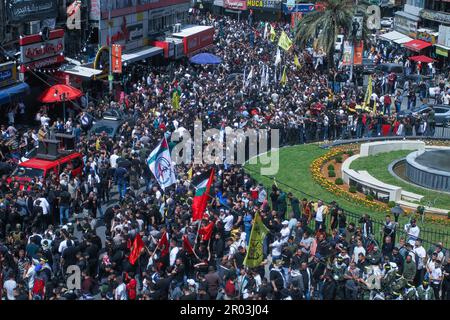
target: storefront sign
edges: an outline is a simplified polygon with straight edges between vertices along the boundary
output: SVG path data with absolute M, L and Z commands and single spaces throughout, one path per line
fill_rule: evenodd
M 10 22 L 26 22 L 38 20 L 42 20 L 48 18 L 53 18 L 57 17 L 58 13 L 58 6 L 56 0 L 7 0 L 6 6 L 7 12 L 8 17 Z
M 404 17 L 397 15 L 396 15 L 394 19 L 394 30 L 405 34 L 412 38 L 416 38 L 417 34 L 418 22 L 410 20 Z
M 362 65 L 363 55 L 363 41 L 358 41 L 360 42 L 356 42 L 354 48 L 354 65 Z
M 112 47 L 112 68 L 113 73 L 122 73 L 122 49 L 121 45 L 117 44 L 113 44 Z
M 58 29 L 49 32 L 47 41 L 45 37 L 38 34 L 24 37 L 21 38 L 19 42 L 20 46 L 20 63 L 27 66 L 39 64 L 42 67 L 51 64 L 55 61 L 59 62 L 64 60 L 64 30 Z
M 268 10 L 280 10 L 281 6 L 281 1 L 279 0 L 247 0 L 247 7 L 250 8 Z
M 216 6 L 221 7 L 225 6 L 224 5 L 224 0 L 214 0 L 213 4 Z
M 446 47 L 450 47 L 450 27 L 440 25 L 439 28 L 438 44 L 442 45 Z
M 153 9 L 163 8 L 176 5 L 182 5 L 187 4 L 189 7 L 190 1 L 188 0 L 124 0 L 104 0 L 100 2 L 101 4 L 101 13 L 102 19 L 107 19 L 108 15 L 108 3 L 111 7 L 111 17 L 116 17 L 135 13 L 144 12 Z
M 420 12 L 420 15 L 422 18 L 438 22 L 446 24 L 450 24 L 450 13 L 448 13 L 433 11 L 425 9 Z
M 0 87 L 5 87 L 13 84 L 17 82 L 17 68 L 15 63 L 13 62 L 8 62 L 6 63 L 0 64 Z
M 90 7 L 89 16 L 90 20 L 92 20 L 96 21 L 100 20 L 100 15 L 101 11 L 100 6 L 100 1 L 102 0 L 91 0 L 90 3 Z
M 224 8 L 228 9 L 237 10 L 247 10 L 247 0 L 224 0 L 223 3 Z
M 315 10 L 315 5 L 312 3 L 304 3 L 291 5 L 290 3 L 283 3 L 282 5 L 282 9 L 285 14 L 291 14 L 295 12 L 303 13 L 307 13 L 311 12 Z
M 444 57 L 448 57 L 448 50 L 446 50 L 442 48 L 437 46 L 436 49 L 436 54 Z

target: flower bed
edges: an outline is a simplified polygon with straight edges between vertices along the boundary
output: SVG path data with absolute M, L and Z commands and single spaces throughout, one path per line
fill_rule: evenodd
M 388 204 L 375 200 L 366 199 L 366 196 L 360 193 L 352 193 L 343 186 L 336 185 L 334 179 L 326 177 L 323 173 L 323 168 L 331 162 L 335 162 L 336 158 L 348 153 L 352 154 L 359 152 L 359 145 L 348 145 L 334 148 L 324 155 L 316 159 L 311 163 L 310 170 L 314 181 L 328 191 L 340 197 L 357 204 L 371 209 L 375 211 L 389 213 L 391 209 Z M 429 215 L 426 214 L 424 221 L 427 222 L 450 225 L 450 220 L 439 216 Z M 411 216 L 418 217 L 414 211 L 405 210 L 405 216 Z

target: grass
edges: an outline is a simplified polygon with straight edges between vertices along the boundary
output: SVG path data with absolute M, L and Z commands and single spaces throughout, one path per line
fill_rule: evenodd
M 389 164 L 396 160 L 407 156 L 411 151 L 404 150 L 402 151 L 396 151 L 360 158 L 352 162 L 351 169 L 357 170 L 366 170 L 374 177 L 386 183 L 398 186 L 407 191 L 411 192 L 422 195 L 425 197 L 421 200 L 421 204 L 427 205 L 430 201 L 434 207 L 450 210 L 450 195 L 436 191 L 413 186 L 391 175 L 388 169 Z
M 277 151 L 279 158 L 279 169 L 275 177 L 278 184 L 285 192 L 292 192 L 300 199 L 304 198 L 311 199 L 311 196 L 321 199 L 328 203 L 334 200 L 343 208 L 361 216 L 366 213 L 370 215 L 373 219 L 380 222 L 384 221 L 384 213 L 373 211 L 364 206 L 356 204 L 345 199 L 339 197 L 324 189 L 313 180 L 309 168 L 313 160 L 325 154 L 329 150 L 322 149 L 316 144 L 307 144 L 283 148 Z M 248 164 L 244 167 L 250 175 L 258 181 L 263 183 L 269 191 L 273 183 L 273 177 L 269 176 L 264 176 L 260 174 L 261 167 L 266 167 L 258 162 L 258 164 Z M 430 231 L 437 231 L 448 232 L 448 226 L 443 225 L 436 223 L 426 222 L 426 229 Z M 401 216 L 399 220 L 401 227 L 409 221 L 409 217 Z M 448 246 L 450 239 L 441 239 Z M 423 229 L 420 221 L 418 226 Z

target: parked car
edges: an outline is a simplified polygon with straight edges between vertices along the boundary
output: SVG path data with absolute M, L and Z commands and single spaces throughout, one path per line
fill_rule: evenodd
M 120 111 L 115 109 L 112 109 L 107 111 L 103 114 L 103 118 L 100 120 L 95 122 L 90 131 L 94 134 L 99 134 L 104 132 L 110 137 L 114 137 L 117 135 L 120 128 L 123 124 L 127 122 L 131 126 L 133 126 L 135 121 L 134 121 L 133 117 L 127 115 Z
M 436 126 L 443 126 L 447 127 L 450 123 L 450 105 L 438 105 L 428 104 L 424 104 L 420 106 L 410 110 L 403 110 L 399 113 L 399 117 L 402 118 L 409 116 L 424 115 L 429 114 L 432 105 L 435 112 L 435 116 Z
M 381 26 L 387 28 L 391 28 L 393 27 L 394 19 L 393 17 L 385 17 L 383 18 L 382 18 L 380 22 Z

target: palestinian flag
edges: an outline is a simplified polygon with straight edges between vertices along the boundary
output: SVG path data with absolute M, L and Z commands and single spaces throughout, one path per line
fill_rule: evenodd
M 193 201 L 192 207 L 193 215 L 193 221 L 202 220 L 208 201 L 210 190 L 211 185 L 214 177 L 214 169 L 212 169 L 210 173 L 209 178 L 204 175 L 200 175 L 196 184 L 194 181 L 195 191 L 195 195 Z

